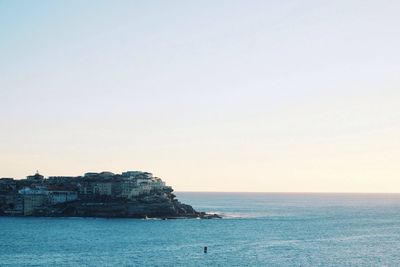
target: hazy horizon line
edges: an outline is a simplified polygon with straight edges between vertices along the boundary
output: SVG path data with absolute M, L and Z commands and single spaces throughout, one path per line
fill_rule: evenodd
M 322 191 L 316 192 L 300 191 L 296 192 L 272 191 L 188 191 L 186 190 L 182 191 L 178 190 L 174 190 L 174 192 L 181 193 L 233 193 L 244 194 L 248 193 L 261 194 L 400 194 L 400 192 L 336 192 Z

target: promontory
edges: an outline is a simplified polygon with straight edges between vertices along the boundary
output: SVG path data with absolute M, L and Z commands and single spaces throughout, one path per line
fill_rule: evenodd
M 220 218 L 215 214 L 210 214 L 196 211 L 192 206 L 179 202 L 173 192 L 172 187 L 166 185 L 164 181 L 148 172 L 138 171 L 129 171 L 119 174 L 103 171 L 105 172 L 89 172 L 81 176 L 53 176 L 46 178 L 38 172 L 23 179 L 0 178 L 0 216 L 32 216 L 55 217 L 96 217 L 119 218 L 158 218 L 162 219 L 183 218 Z

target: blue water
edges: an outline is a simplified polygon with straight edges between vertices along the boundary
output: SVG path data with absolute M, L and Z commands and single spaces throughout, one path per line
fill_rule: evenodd
M 222 213 L 226 218 L 219 220 L 199 220 L 195 219 L 175 220 L 102 219 L 90 218 L 20 218 L 0 217 L 0 266 L 400 266 L 400 195 L 338 194 L 271 194 L 223 193 L 177 193 L 179 199 L 186 203 L 191 204 L 199 210 Z M 204 245 L 208 245 L 208 253 L 204 255 L 203 250 Z

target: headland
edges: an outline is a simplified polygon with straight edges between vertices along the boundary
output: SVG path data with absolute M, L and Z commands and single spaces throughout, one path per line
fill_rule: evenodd
M 173 193 L 173 188 L 166 185 L 161 178 L 155 177 L 152 173 L 140 171 L 129 171 L 118 174 L 105 171 L 101 172 L 89 172 L 81 176 L 51 176 L 46 178 L 38 172 L 23 179 L 0 178 L 0 216 L 30 216 L 53 217 L 95 217 L 118 218 L 157 218 L 164 219 L 187 218 L 199 218 L 203 219 L 220 218 L 217 214 L 209 214 L 197 211 L 191 206 L 180 202 Z

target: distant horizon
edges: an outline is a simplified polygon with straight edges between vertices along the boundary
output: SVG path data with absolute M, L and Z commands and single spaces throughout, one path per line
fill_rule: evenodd
M 176 190 L 174 189 L 174 192 L 183 193 L 219 193 L 223 194 L 224 193 L 241 193 L 245 194 L 249 193 L 272 194 L 384 194 L 382 195 L 389 194 L 387 195 L 394 194 L 399 194 L 400 196 L 400 192 L 376 192 L 378 191 L 373 192 L 373 191 L 369 192 L 353 191 L 354 192 L 346 191 L 337 192 L 331 191 L 211 191 L 213 190 L 206 191 Z M 26 177 L 20 178 L 22 177 L 16 178 L 18 177 L 4 177 L 0 176 L 0 180 L 2 178 L 12 178 L 16 180 L 19 180 L 26 179 Z M 93 171 L 99 173 L 104 172 L 102 171 Z M 71 175 L 59 175 L 61 176 L 65 176 L 67 177 Z M 45 176 L 45 178 L 52 177 L 52 175 L 50 176 Z M 161 176 L 160 178 L 164 181 L 165 181 Z M 175 186 L 171 185 L 171 184 L 167 184 L 173 187 Z
M 220 194 L 227 193 L 241 193 L 245 194 L 249 193 L 249 194 L 253 193 L 268 194 L 385 194 L 383 195 L 388 194 L 388 195 L 393 194 L 399 194 L 400 196 L 400 192 L 381 192 L 373 191 L 369 192 L 353 191 L 354 192 L 346 191 L 337 192 L 331 191 L 214 191 L 210 190 L 206 191 L 186 190 L 176 190 L 174 189 L 174 192 L 183 193 L 222 193 Z M 3 178 L 12 178 L 16 180 L 19 180 L 26 179 L 26 176 L 22 178 L 20 177 L 4 177 L 0 175 L 0 179 Z M 108 172 L 105 170 L 101 171 L 93 171 L 94 172 L 99 173 L 104 172 Z M 54 175 L 49 175 L 51 176 L 45 176 L 45 178 L 47 178 L 52 176 Z M 61 176 L 71 176 L 69 175 L 58 175 Z M 175 186 L 169 184 L 170 186 L 174 187 Z M 163 179 L 165 181 L 162 177 L 159 178 Z M 73 176 L 75 175 L 70 175 Z
M 356 194 L 363 195 L 369 195 L 367 194 L 376 195 L 400 195 L 400 192 L 305 192 L 288 192 L 260 191 L 254 191 L 250 192 L 238 191 L 180 191 L 174 190 L 174 192 L 183 193 L 220 193 L 222 194 L 227 193 L 250 194 L 254 193 L 255 194 L 303 194 L 333 194 L 331 195 L 338 194 L 342 194 L 349 195 L 353 194 L 358 195 Z

